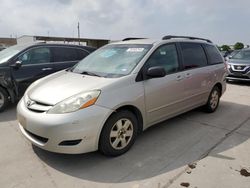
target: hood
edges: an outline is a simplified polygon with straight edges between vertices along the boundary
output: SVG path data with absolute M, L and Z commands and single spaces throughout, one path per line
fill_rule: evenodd
M 94 90 L 101 89 L 106 85 L 107 85 L 115 81 L 116 79 L 107 78 L 91 76 L 74 73 L 65 71 L 62 71 L 49 76 L 48 76 L 37 81 L 30 86 L 27 93 L 30 98 L 35 101 L 51 105 L 54 105 L 68 98 L 81 92 Z
M 243 65 L 250 65 L 250 60 L 245 60 L 235 59 L 231 59 L 227 62 L 230 64 Z
M 0 67 L 6 67 L 7 66 L 7 62 L 2 62 L 4 63 L 0 63 Z

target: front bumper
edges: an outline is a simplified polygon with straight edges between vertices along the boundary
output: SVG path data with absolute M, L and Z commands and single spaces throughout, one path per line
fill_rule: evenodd
M 229 68 L 228 69 L 228 76 L 225 78 L 228 80 L 246 81 L 250 81 L 250 67 L 245 65 L 245 66 L 244 70 L 236 70 L 235 68 L 231 68 L 234 66 L 234 67 L 238 65 L 231 64 L 231 67 Z
M 250 81 L 250 71 L 248 74 L 234 73 L 229 72 L 228 76 L 226 78 L 227 80 L 231 80 L 244 81 Z
M 243 77 L 245 78 L 240 77 L 228 76 L 227 75 L 226 79 L 229 80 L 244 81 L 250 81 L 250 78 L 247 78 Z
M 98 149 L 99 136 L 103 126 L 106 120 L 113 111 L 110 109 L 94 105 L 82 110 L 76 112 L 64 114 L 53 114 L 41 113 L 33 112 L 26 108 L 25 104 L 23 99 L 21 99 L 17 107 L 17 115 L 20 129 L 23 135 L 31 142 L 35 145 L 41 148 L 52 152 L 73 154 L 84 153 L 94 151 Z M 62 143 L 69 143 L 66 145 L 62 145 Z

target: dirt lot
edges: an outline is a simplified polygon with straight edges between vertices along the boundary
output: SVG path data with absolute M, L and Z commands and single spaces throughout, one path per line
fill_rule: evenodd
M 19 187 L 41 188 L 48 187 L 92 187 L 116 187 L 133 188 L 146 187 L 150 188 L 171 187 L 185 187 L 209 188 L 216 187 L 220 188 L 224 187 L 229 188 L 250 188 L 250 182 L 250 136 L 250 84 L 228 84 L 228 89 L 223 97 L 219 108 L 215 114 L 206 114 L 198 110 L 193 111 L 162 123 L 149 129 L 140 136 L 132 149 L 124 155 L 116 158 L 108 158 L 96 152 L 88 154 L 76 155 L 64 155 L 47 152 L 32 146 L 21 134 L 18 130 L 14 104 L 5 112 L 0 115 L 0 188 Z

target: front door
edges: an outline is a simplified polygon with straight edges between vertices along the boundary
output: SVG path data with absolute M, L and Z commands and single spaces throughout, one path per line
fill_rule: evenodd
M 144 68 L 148 69 L 150 67 L 160 66 L 164 67 L 167 74 L 165 77 L 148 79 L 144 81 L 145 94 L 145 98 L 147 118 L 147 124 L 150 125 L 163 120 L 177 113 L 183 109 L 185 109 L 185 101 L 182 100 L 186 98 L 184 90 L 185 90 L 184 78 L 180 70 L 176 46 L 175 44 L 168 44 L 160 47 L 154 52 L 146 63 Z
M 12 73 L 14 81 L 15 81 L 18 88 L 18 96 L 21 97 L 24 93 L 28 86 L 33 82 L 43 77 L 52 73 L 53 71 L 53 67 L 51 61 L 51 55 L 50 48 L 46 47 L 36 47 L 28 50 L 19 56 L 16 60 L 21 62 L 21 67 L 19 68 L 12 68 Z

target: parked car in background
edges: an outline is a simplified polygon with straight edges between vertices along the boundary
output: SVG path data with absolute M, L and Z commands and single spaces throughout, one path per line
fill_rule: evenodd
M 62 153 L 83 153 L 99 150 L 106 155 L 117 156 L 129 150 L 139 133 L 157 123 L 201 106 L 208 112 L 213 112 L 217 109 L 220 99 L 226 88 L 226 70 L 223 58 L 214 44 L 209 40 L 192 37 L 176 36 L 166 36 L 160 41 L 147 39 L 137 40 L 128 40 L 107 45 L 99 49 L 81 61 L 73 68 L 59 72 L 41 79 L 31 85 L 27 90 L 24 96 L 20 101 L 17 108 L 19 127 L 23 135 L 36 146 L 46 150 Z
M 88 55 L 95 50 L 95 48 L 84 46 L 73 45 L 59 44 L 55 44 L 37 43 L 35 44 L 30 44 L 16 45 L 8 48 L 0 52 L 0 111 L 4 110 L 9 102 L 9 101 L 14 102 L 23 96 L 24 92 L 31 83 L 43 77 L 53 73 L 73 66 L 80 60 L 84 58 Z
M 227 56 L 230 57 L 231 57 L 235 55 L 239 52 L 241 51 L 239 50 L 234 50 Z
M 237 53 L 229 58 L 226 63 L 227 63 L 227 67 L 228 73 L 227 79 L 228 81 L 232 80 L 245 81 L 250 81 L 250 49 L 243 49 Z

